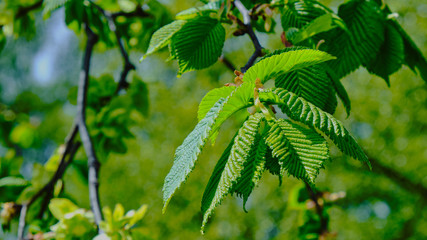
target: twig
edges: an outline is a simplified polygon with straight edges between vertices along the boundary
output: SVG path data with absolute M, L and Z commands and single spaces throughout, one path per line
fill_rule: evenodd
M 42 6 L 43 2 L 43 0 L 40 0 L 31 5 L 23 7 L 19 7 L 19 8 L 15 16 L 15 19 L 21 18 L 22 17 L 29 13 L 29 12 L 38 8 Z
M 94 215 L 95 222 L 99 228 L 99 226 L 102 219 L 102 215 L 100 205 L 98 189 L 99 187 L 98 176 L 100 165 L 95 152 L 86 123 L 86 111 L 87 95 L 89 84 L 89 75 L 91 54 L 94 46 L 98 40 L 98 36 L 93 32 L 87 24 L 85 24 L 85 28 L 87 36 L 87 43 L 84 55 L 82 69 L 80 73 L 80 77 L 79 84 L 77 102 L 77 118 L 76 120 L 81 138 L 88 160 L 88 172 L 89 197 L 92 211 Z M 99 229 L 100 233 L 101 229 Z
M 318 197 L 311 187 L 309 183 L 305 182 L 305 184 L 306 188 L 309 193 L 311 199 L 315 204 L 316 211 L 319 217 L 320 221 L 320 230 L 319 234 L 321 235 L 327 233 L 328 231 L 328 223 L 326 218 L 324 217 L 323 212 L 323 206 L 321 206 L 318 200 Z
M 129 72 L 136 69 L 134 64 L 130 60 L 127 52 L 118 30 L 114 19 L 118 16 L 132 16 L 147 17 L 151 16 L 151 15 L 143 11 L 141 7 L 137 7 L 135 11 L 127 14 L 119 12 L 117 13 L 111 13 L 105 10 L 95 3 L 91 2 L 105 17 L 107 19 L 110 30 L 115 33 L 116 39 L 122 56 L 124 61 L 124 65 L 117 88 L 114 94 L 116 94 L 122 89 L 126 89 L 129 85 L 126 79 Z
M 74 139 L 78 132 L 77 125 L 74 125 L 71 132 L 67 137 L 65 141 L 66 143 L 66 147 L 63 154 L 60 162 L 56 171 L 48 183 L 34 195 L 30 199 L 27 203 L 22 204 L 22 208 L 20 214 L 18 232 L 18 240 L 22 240 L 25 228 L 26 213 L 32 204 L 40 197 L 44 194 L 49 194 L 53 189 L 57 181 L 61 179 L 66 169 L 71 162 L 73 158 L 74 154 L 79 147 L 80 143 L 73 143 Z M 68 154 L 70 156 L 67 162 L 66 158 Z
M 368 156 L 370 163 L 371 161 L 372 168 L 374 173 L 381 174 L 385 176 L 391 180 L 404 189 L 408 190 L 410 193 L 414 193 L 420 195 L 423 199 L 427 199 L 427 188 L 425 187 L 420 183 L 415 182 L 405 176 L 401 173 L 395 170 L 394 169 L 382 164 L 381 162 L 374 158 L 370 156 Z
M 241 72 L 243 73 L 247 71 L 254 63 L 256 59 L 262 55 L 262 47 L 258 39 L 253 30 L 251 23 L 251 19 L 249 13 L 249 12 L 240 0 L 234 0 L 234 5 L 239 11 L 242 14 L 243 18 L 243 22 L 246 28 L 246 32 L 249 36 L 255 48 L 254 52 L 244 67 L 241 68 Z
M 234 73 L 234 72 L 236 69 L 233 63 L 227 58 L 222 54 L 219 58 L 218 60 L 223 63 L 226 67 Z

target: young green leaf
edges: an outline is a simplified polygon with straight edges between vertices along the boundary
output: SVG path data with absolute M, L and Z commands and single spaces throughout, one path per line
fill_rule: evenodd
M 246 161 L 249 161 L 251 150 L 254 146 L 255 138 L 259 131 L 259 127 L 263 118 L 263 114 L 259 114 L 251 115 L 239 130 L 238 134 L 234 139 L 234 143 L 231 148 L 229 156 L 222 172 L 220 172 L 221 176 L 217 185 L 217 188 L 213 191 L 205 191 L 206 197 L 204 196 L 205 202 L 202 206 L 203 215 L 202 232 L 204 227 L 212 213 L 214 209 L 233 188 L 237 181 L 242 175 Z M 212 185 L 216 185 L 214 182 Z
M 176 15 L 176 19 L 184 19 L 182 20 L 191 19 L 200 16 L 205 16 L 211 14 L 209 13 L 214 13 L 218 11 L 221 7 L 222 1 L 212 1 L 200 7 L 194 7 L 180 12 Z
M 271 128 L 265 141 L 272 151 L 273 156 L 278 158 L 281 169 L 281 174 L 283 177 L 285 169 L 290 174 L 297 178 L 313 183 L 323 165 L 324 161 L 329 160 L 329 152 L 327 143 L 325 139 L 315 131 L 308 129 L 284 119 L 268 121 Z
M 146 53 L 141 59 L 142 60 L 146 58 L 147 56 L 156 52 L 169 44 L 171 39 L 173 36 L 175 34 L 183 27 L 186 22 L 186 21 L 181 20 L 177 20 L 165 26 L 164 26 L 155 32 L 152 37 L 150 41 L 148 49 Z
M 261 101 L 273 104 L 278 104 L 282 111 L 288 115 L 293 120 L 303 123 L 314 130 L 318 130 L 330 138 L 342 152 L 362 162 L 366 163 L 370 168 L 370 163 L 367 157 L 351 134 L 346 130 L 342 123 L 329 114 L 307 101 L 284 89 L 269 89 L 260 91 L 259 96 Z
M 328 13 L 332 13 L 332 10 L 324 6 L 317 1 L 313 0 L 290 0 L 292 1 L 287 1 L 282 11 L 281 18 L 282 26 L 285 32 L 290 28 L 297 28 L 299 29 L 313 21 L 315 19 L 323 15 Z
M 220 98 L 226 98 L 234 91 L 236 87 L 232 86 L 225 86 L 223 87 L 214 89 L 210 91 L 206 94 L 202 100 L 199 105 L 198 112 L 198 117 L 199 121 L 203 119 L 206 115 L 206 114 L 212 107 Z
M 175 192 L 186 179 L 191 171 L 193 170 L 195 163 L 200 153 L 212 131 L 212 127 L 215 122 L 219 112 L 220 112 L 225 102 L 225 99 L 221 98 L 206 115 L 206 117 L 198 123 L 194 129 L 186 138 L 181 146 L 176 149 L 174 161 L 173 165 L 165 180 L 163 188 L 163 195 L 164 205 L 163 210 L 164 212 L 172 196 Z

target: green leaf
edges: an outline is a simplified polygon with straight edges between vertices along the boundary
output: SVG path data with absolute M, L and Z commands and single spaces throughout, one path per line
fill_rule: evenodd
M 189 71 L 202 69 L 208 67 L 216 62 L 221 54 L 225 39 L 225 30 L 219 20 L 204 16 L 200 16 L 189 21 L 172 37 L 171 42 L 172 56 L 176 57 L 180 68 L 178 74 L 179 76 Z
M 240 110 L 251 105 L 251 100 L 253 97 L 256 79 L 259 78 L 263 83 L 270 79 L 278 76 L 287 72 L 292 71 L 333 59 L 334 57 L 322 51 L 307 49 L 299 50 L 287 52 L 276 52 L 262 59 L 248 70 L 244 75 L 243 79 L 243 83 L 232 92 L 219 115 L 218 118 L 213 127 L 213 133 L 211 137 L 211 141 L 214 142 L 220 127 L 231 115 Z
M 206 188 L 202 203 L 203 219 L 202 228 L 203 232 L 204 227 L 212 213 L 214 209 L 232 189 L 242 175 L 246 162 L 250 160 L 251 149 L 254 147 L 255 142 L 255 138 L 258 133 L 261 122 L 263 118 L 263 114 L 257 113 L 259 114 L 251 115 L 239 130 L 238 134 L 234 139 L 234 143 L 231 148 L 229 156 L 222 171 L 217 173 L 214 171 L 214 174 L 221 174 L 218 184 L 212 183 L 208 183 L 208 186 L 217 185 L 216 189 Z
M 348 32 L 339 28 L 336 28 L 322 35 L 326 43 L 320 45 L 320 49 L 325 51 L 337 57 L 337 61 L 331 61 L 329 64 L 339 79 L 343 77 L 355 70 L 362 64 L 367 64 L 375 58 L 381 47 L 384 41 L 385 20 L 382 14 L 380 14 L 380 8 L 374 1 L 356 0 L 352 0 L 340 5 L 338 14 L 344 21 L 348 28 Z
M 133 210 L 129 211 L 126 215 L 126 217 L 129 217 L 130 219 L 128 223 L 127 228 L 130 228 L 136 224 L 140 221 L 142 220 L 142 219 L 145 215 L 147 211 L 148 207 L 148 206 L 144 204 L 139 209 L 135 211 Z
M 287 2 L 282 11 L 281 17 L 282 27 L 286 32 L 290 28 L 297 28 L 299 29 L 313 21 L 315 19 L 323 15 L 328 13 L 332 13 L 332 10 L 324 6 L 320 3 L 316 1 L 312 0 L 292 0 Z
M 222 1 L 214 1 L 206 4 L 204 6 L 191 8 L 186 10 L 182 11 L 176 15 L 176 19 L 184 19 L 182 20 L 191 19 L 200 16 L 205 16 L 210 14 L 211 13 L 216 13 L 221 7 Z
M 373 73 L 383 78 L 390 87 L 389 76 L 400 69 L 404 61 L 405 56 L 404 43 L 402 38 L 400 34 L 393 25 L 389 23 L 392 20 L 389 20 L 386 26 L 385 37 L 385 41 L 381 47 L 379 52 L 375 59 L 373 60 L 366 66 L 369 72 Z
M 186 21 L 181 20 L 177 20 L 165 26 L 164 26 L 155 32 L 152 37 L 150 41 L 148 49 L 146 53 L 141 59 L 142 60 L 146 58 L 147 56 L 156 52 L 169 44 L 172 37 L 183 27 L 186 22 Z
M 333 15 L 330 13 L 318 17 L 306 25 L 296 33 L 295 33 L 291 39 L 289 39 L 294 45 L 299 43 L 319 33 L 328 31 L 336 27 L 337 26 L 333 24 Z
M 281 167 L 279 163 L 279 160 L 275 157 L 274 157 L 270 148 L 268 148 L 266 149 L 266 153 L 265 160 L 266 158 L 265 167 L 271 174 L 276 175 L 279 177 L 279 185 L 283 184 L 282 183 L 282 177 L 280 173 Z
M 199 121 L 203 119 L 206 115 L 206 114 L 212 107 L 220 98 L 226 98 L 234 91 L 236 87 L 232 86 L 225 86 L 223 87 L 214 89 L 210 91 L 206 94 L 202 100 L 199 105 L 198 112 L 198 117 Z
M 272 151 L 273 156 L 278 158 L 281 169 L 281 174 L 283 177 L 285 169 L 290 174 L 297 178 L 313 183 L 323 165 L 324 161 L 329 160 L 329 152 L 327 143 L 325 139 L 315 131 L 308 129 L 284 119 L 268 121 L 271 128 L 266 139 L 266 143 Z
M 234 192 L 243 198 L 243 207 L 245 211 L 247 211 L 245 206 L 248 198 L 252 192 L 254 188 L 258 183 L 261 178 L 263 171 L 264 173 L 266 159 L 265 158 L 267 147 L 261 134 L 256 134 L 253 145 L 248 157 L 248 160 L 245 162 L 243 172 L 242 170 L 241 176 L 233 188 L 232 192 Z
M 193 170 L 195 163 L 200 153 L 212 131 L 212 127 L 216 120 L 219 112 L 222 109 L 225 99 L 221 98 L 206 115 L 206 117 L 198 123 L 194 129 L 186 138 L 181 146 L 176 149 L 174 161 L 173 165 L 165 180 L 163 188 L 163 197 L 164 203 L 163 212 L 164 212 L 172 196 L 175 192 L 186 179 L 191 171 Z
M 51 199 L 48 207 L 51 212 L 53 216 L 59 220 L 63 218 L 68 213 L 70 213 L 75 211 L 80 208 L 68 199 L 64 198 L 53 198 L 55 199 Z
M 297 50 L 293 51 L 285 52 L 287 50 L 278 51 L 263 58 L 260 61 L 250 68 L 248 70 L 244 75 L 243 80 L 245 82 L 250 82 L 254 83 L 257 78 L 261 79 L 261 83 L 264 83 L 268 80 L 276 77 L 282 74 L 299 69 L 304 68 L 327 61 L 335 59 L 336 58 L 327 53 L 318 50 L 308 49 L 301 50 Z
M 417 73 L 416 68 L 419 72 L 424 81 L 427 82 L 427 61 L 425 57 L 423 55 L 421 51 L 416 45 L 410 37 L 403 29 L 398 23 L 397 21 L 393 20 L 392 21 L 392 22 L 394 26 L 403 38 L 405 56 L 404 63 L 409 67 L 416 73 Z
M 10 176 L 6 176 L 8 177 L 1 178 L 0 181 L 0 187 L 24 187 L 29 185 L 30 183 L 25 179 L 18 177 Z
M 346 90 L 342 84 L 340 80 L 335 74 L 333 71 L 328 68 L 326 71 L 332 81 L 333 85 L 338 96 L 341 100 L 346 110 L 347 116 L 351 115 L 350 114 L 351 108 L 351 102 L 349 98 L 348 94 Z
M 336 108 L 336 101 L 335 92 L 332 83 L 332 81 L 325 71 L 325 64 L 320 64 L 304 68 L 293 71 L 282 75 L 276 78 L 275 83 L 275 87 L 283 88 L 294 93 L 312 103 L 317 106 L 323 110 L 328 112 L 332 114 L 335 110 L 334 105 Z
M 362 162 L 367 163 L 369 167 L 371 167 L 368 159 L 356 141 L 343 125 L 342 123 L 329 114 L 307 101 L 284 89 L 269 89 L 260 91 L 259 96 L 261 101 L 271 104 L 278 104 L 282 111 L 287 114 L 289 118 L 302 123 L 315 130 L 317 130 L 328 136 L 342 152 Z

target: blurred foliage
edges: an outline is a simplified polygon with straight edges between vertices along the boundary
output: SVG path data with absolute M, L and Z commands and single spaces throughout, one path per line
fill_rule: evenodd
M 100 177 L 100 190 L 101 204 L 112 217 L 105 219 L 105 229 L 125 229 L 130 222 L 124 209 L 136 209 L 147 203 L 148 211 L 132 233 L 136 239 L 286 239 L 309 238 L 318 220 L 305 189 L 292 177 L 284 178 L 281 187 L 276 177 L 266 174 L 246 204 L 247 214 L 241 209 L 241 199 L 227 198 L 217 210 L 203 237 L 200 233 L 201 214 L 199 200 L 208 181 L 207 173 L 211 172 L 225 147 L 244 118 L 244 114 L 238 114 L 224 124 L 215 146 L 206 146 L 198 167 L 170 204 L 167 212 L 162 214 L 161 191 L 164 179 L 172 164 L 174 151 L 196 124 L 198 103 L 209 90 L 232 81 L 235 75 L 219 62 L 201 71 L 187 73 L 177 80 L 177 63 L 162 61 L 167 58 L 165 51 L 138 64 L 127 92 L 121 92 L 107 104 L 101 100 L 110 97 L 114 92 L 122 61 L 105 19 L 99 17 L 92 26 L 105 42 L 96 45 L 96 52 L 93 58 L 88 113 L 89 127 L 102 161 Z M 82 30 L 73 22 L 68 22 L 68 28 L 77 33 L 78 39 L 68 32 L 65 21 L 70 14 L 82 14 L 87 17 L 99 16 L 97 10 L 77 0 L 72 4 L 84 4 L 79 13 L 61 8 L 50 13 L 42 12 L 40 7 L 16 19 L 19 10 L 39 2 L 30 0 L 8 0 L 0 2 L 0 48 L 4 46 L 0 56 L 0 195 L 2 223 L 0 239 L 15 239 L 18 224 L 19 204 L 31 197 L 49 179 L 58 163 L 61 147 L 75 116 L 75 92 L 80 65 Z M 391 87 L 387 87 L 383 80 L 360 68 L 342 80 L 352 102 L 352 113 L 347 119 L 344 106 L 339 105 L 335 114 L 355 136 L 368 155 L 383 165 L 396 170 L 405 178 L 427 188 L 427 89 L 425 83 L 408 68 L 404 67 L 390 77 Z M 337 149 L 332 149 L 332 163 L 339 160 L 339 164 L 326 163 L 327 171 L 321 171 L 315 186 L 326 200 L 328 192 L 338 194 L 344 192 L 346 197 L 325 205 L 330 231 L 335 239 L 427 239 L 427 217 L 426 198 L 422 193 L 408 189 L 401 181 L 375 169 L 371 172 L 358 163 L 341 155 Z M 73 225 L 82 234 L 97 235 L 93 228 L 87 228 L 94 222 L 88 210 L 87 166 L 85 153 L 81 149 L 55 189 L 54 198 L 70 200 L 68 216 L 59 217 L 52 200 L 48 210 L 36 221 L 42 201 L 37 201 L 27 216 L 29 221 L 28 231 L 34 235 L 42 233 L 68 231 L 64 226 Z M 130 1 L 94 1 L 110 12 L 133 12 L 140 3 L 153 18 L 116 17 L 118 28 L 135 63 L 148 47 L 149 38 L 156 29 L 171 21 L 175 14 L 191 7 L 204 5 L 196 1 Z M 427 53 L 427 4 L 416 0 L 402 1 L 388 0 L 389 8 L 399 14 L 398 21 L 413 39 L 426 57 Z M 236 29 L 226 29 L 226 40 L 223 51 L 237 67 L 243 66 L 252 53 L 253 46 L 247 36 L 229 37 Z M 268 49 L 284 48 L 279 34 L 261 34 L 269 27 L 280 33 L 280 19 L 274 14 L 270 20 L 259 17 L 256 25 L 261 44 Z M 43 69 L 33 69 L 38 53 L 53 58 L 55 64 L 51 74 L 56 77 L 44 83 L 37 76 Z M 51 40 L 56 33 L 66 31 L 61 40 L 70 44 L 63 48 L 41 47 Z M 342 1 L 326 0 L 321 2 L 335 10 Z M 88 223 L 81 232 L 82 220 Z

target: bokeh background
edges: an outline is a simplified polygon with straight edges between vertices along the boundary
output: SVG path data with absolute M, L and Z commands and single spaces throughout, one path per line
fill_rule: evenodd
M 203 192 L 214 166 L 242 120 L 242 116 L 237 115 L 225 123 L 215 146 L 207 145 L 194 171 L 172 200 L 165 214 L 161 214 L 163 181 L 172 164 L 174 151 L 197 123 L 197 107 L 203 96 L 210 90 L 232 81 L 235 75 L 219 62 L 208 69 L 184 74 L 180 79 L 176 77 L 178 65 L 174 62 L 165 62 L 168 56 L 167 50 L 149 57 L 138 65 L 135 73 L 149 86 L 149 116 L 131 129 L 136 138 L 126 140 L 127 154 L 111 154 L 103 160 L 100 175 L 100 193 L 102 206 L 113 206 L 120 202 L 128 209 L 134 209 L 145 203 L 150 207 L 142 224 L 154 239 L 295 239 L 302 220 L 301 212 L 289 206 L 288 198 L 291 191 L 302 184 L 292 177 L 285 178 L 279 188 L 277 178 L 266 172 L 247 204 L 248 213 L 243 212 L 240 198 L 229 197 L 217 208 L 204 236 L 200 234 L 201 217 L 200 204 Z M 375 162 L 373 172 L 332 148 L 333 158 L 321 172 L 315 185 L 320 191 L 345 192 L 347 196 L 329 209 L 331 232 L 337 232 L 337 239 L 427 239 L 427 210 L 426 206 L 427 170 L 427 84 L 405 66 L 391 77 L 391 88 L 381 79 L 370 74 L 362 68 L 342 80 L 349 94 L 352 105 L 351 115 L 347 118 L 344 107 L 340 104 L 335 114 L 353 134 L 366 152 Z M 0 104 L 3 117 L 2 128 L 2 138 L 22 147 L 18 155 L 0 144 L 0 176 L 19 173 L 29 179 L 34 175 L 34 163 L 44 163 L 62 142 L 73 122 L 77 107 L 69 101 L 73 87 L 77 86 L 84 44 L 82 36 L 78 36 L 64 24 L 64 10 L 57 10 L 45 21 L 40 14 L 36 15 L 36 34 L 30 41 L 25 38 L 9 39 L 0 56 Z M 416 0 L 403 1 L 387 0 L 391 10 L 399 14 L 398 20 L 427 57 L 427 2 Z M 81 207 L 89 208 L 85 171 L 85 155 L 79 151 L 74 164 L 66 171 L 64 182 L 67 196 Z M 108 73 L 119 78 L 122 61 L 117 49 L 105 51 L 98 47 L 92 59 L 91 73 L 95 78 Z M 232 37 L 225 42 L 224 54 L 238 67 L 243 66 L 254 49 L 247 36 Z M 200 3 L 196 1 L 163 1 L 172 15 Z M 261 44 L 270 49 L 282 48 L 279 34 L 259 34 Z M 4 202 L 14 198 L 18 193 L 0 187 L 0 200 Z M 131 50 L 130 57 L 136 64 L 143 53 Z M 342 1 L 320 1 L 335 10 Z M 20 114 L 14 115 L 6 109 L 12 109 Z M 280 31 L 280 22 L 276 27 Z

